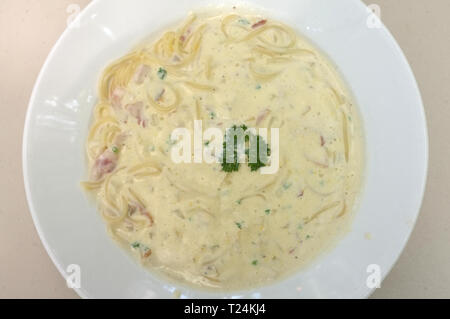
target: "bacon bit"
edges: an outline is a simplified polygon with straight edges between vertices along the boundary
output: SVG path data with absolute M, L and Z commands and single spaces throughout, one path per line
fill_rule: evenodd
M 255 29 L 264 25 L 267 23 L 267 20 L 263 19 L 264 20 L 261 20 L 258 22 L 252 25 L 252 29 Z
M 127 134 L 123 133 L 121 133 L 116 137 L 114 142 L 117 147 L 123 146 L 124 145 L 127 138 L 128 137 Z
M 152 253 L 151 249 L 149 249 L 144 253 L 143 257 L 145 258 L 148 258 Z
M 326 142 L 325 141 L 324 137 L 322 136 L 320 136 L 321 142 L 321 146 L 324 146 Z
M 146 217 L 149 221 L 149 226 L 152 226 L 154 223 L 154 219 L 142 204 L 136 201 L 133 201 L 133 203 L 129 203 L 128 206 L 128 214 L 130 217 L 134 215 L 137 212 L 135 211 L 139 211 L 142 216 Z
M 192 30 L 190 27 L 188 30 L 186 30 L 185 34 L 184 34 L 179 37 L 179 41 L 183 43 L 187 40 L 189 35 L 191 34 Z
M 103 178 L 106 174 L 110 173 L 116 168 L 118 157 L 112 150 L 108 149 L 107 149 L 97 158 L 93 167 L 92 174 L 92 176 L 91 176 L 93 180 L 97 181 Z
M 304 193 L 304 190 L 301 190 L 298 194 L 297 196 L 298 198 L 303 197 Z
M 143 213 L 142 211 L 142 215 L 143 215 L 149 219 L 150 225 L 151 227 L 154 223 L 154 220 L 152 216 L 148 212 L 144 211 Z
M 112 93 L 110 98 L 112 107 L 116 109 L 120 109 L 122 106 L 122 99 L 126 93 L 126 90 L 122 88 L 118 87 L 119 88 L 115 88 Z
M 151 70 L 150 67 L 144 64 L 141 64 L 137 69 L 134 75 L 133 79 L 135 83 L 139 85 L 143 83 L 145 79 L 145 78 Z
M 128 111 L 137 121 L 138 125 L 140 125 L 145 128 L 147 125 L 147 121 L 144 117 L 143 114 L 143 110 L 144 106 L 143 102 L 136 102 L 138 103 L 130 104 L 129 104 L 125 107 Z
M 163 89 L 162 90 L 157 96 L 155 100 L 157 102 L 161 101 L 162 98 L 166 91 L 167 90 Z
M 258 125 L 265 120 L 267 116 L 271 111 L 267 109 L 266 109 L 262 111 L 258 114 L 256 121 L 256 125 Z

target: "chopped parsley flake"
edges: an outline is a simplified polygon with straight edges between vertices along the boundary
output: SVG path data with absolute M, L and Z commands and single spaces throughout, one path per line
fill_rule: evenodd
M 238 22 L 245 25 L 249 25 L 250 23 L 247 19 L 243 18 L 242 18 L 238 20 Z
M 242 229 L 242 223 L 239 223 L 237 222 L 235 223 L 238 228 L 241 229 Z
M 132 248 L 136 248 L 135 249 L 140 247 L 140 243 L 138 242 L 134 242 L 131 244 Z
M 173 145 L 177 144 L 177 141 L 174 140 L 170 137 L 172 136 L 169 136 L 166 142 L 169 146 L 173 146 Z
M 113 145 L 112 150 L 114 153 L 118 153 L 119 149 L 115 146 L 114 147 Z
M 258 266 L 258 260 L 253 260 L 252 263 L 252 265 L 256 266 L 257 264 Z
M 270 209 L 266 209 L 265 212 L 266 215 L 270 215 L 271 211 Z
M 292 183 L 285 182 L 282 186 L 284 190 L 288 190 L 292 185 Z
M 157 73 L 157 76 L 162 80 L 164 80 L 165 79 L 167 75 L 167 71 L 164 69 L 160 67 Z

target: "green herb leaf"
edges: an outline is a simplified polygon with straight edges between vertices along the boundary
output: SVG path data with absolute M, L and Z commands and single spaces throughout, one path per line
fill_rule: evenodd
M 112 150 L 114 153 L 118 153 L 119 151 L 119 150 L 115 145 L 114 147 L 113 145 Z
M 271 211 L 270 209 L 266 209 L 265 212 L 266 215 L 270 215 Z
M 257 154 L 257 159 L 256 163 L 247 163 L 250 168 L 252 172 L 257 170 L 262 167 L 266 166 L 267 165 L 263 163 L 268 161 L 267 160 L 268 156 L 270 156 L 271 152 L 270 148 L 269 147 L 262 137 L 258 135 L 257 138 L 257 150 L 256 148 Z M 260 154 L 260 147 L 267 150 L 266 154 Z M 246 153 L 249 157 L 249 151 L 247 148 Z
M 134 242 L 131 244 L 132 248 L 136 248 L 135 249 L 140 247 L 140 243 L 138 242 Z
M 227 130 L 225 134 L 223 146 L 222 163 L 222 170 L 226 172 L 231 172 L 238 171 L 240 166 L 238 155 L 238 139 L 236 135 L 230 133 L 232 128 L 233 131 L 237 130 L 237 126 L 235 124 L 231 129 Z M 228 163 L 227 161 L 228 154 L 227 153 L 228 145 L 233 145 L 233 149 L 231 150 L 233 153 L 232 157 L 233 161 Z M 244 125 L 240 127 L 245 131 L 248 128 Z
M 167 71 L 164 69 L 160 67 L 157 73 L 158 77 L 162 80 L 164 80 L 165 79 L 167 75 Z
M 228 172 L 238 171 L 240 166 L 238 155 L 238 137 L 234 134 L 230 134 L 231 130 L 227 130 L 224 138 L 225 142 L 223 143 L 222 168 L 223 171 Z M 250 136 L 252 136 L 252 140 L 256 138 L 256 163 L 247 163 L 252 172 L 256 171 L 260 168 L 266 166 L 267 158 L 270 155 L 271 151 L 269 147 L 263 138 L 259 135 L 255 136 L 251 134 L 245 134 L 245 141 L 246 145 L 245 153 L 249 162 L 250 154 L 249 144 L 250 142 Z M 227 163 L 227 146 L 232 144 L 234 146 L 232 150 L 233 154 L 233 160 L 231 163 Z M 245 132 L 249 129 L 245 124 L 239 127 Z M 266 154 L 260 155 L 260 147 L 267 150 Z M 230 128 L 235 131 L 239 128 L 235 125 Z
M 237 222 L 235 223 L 238 228 L 241 229 L 242 229 L 242 224 Z
M 258 266 L 258 260 L 253 260 L 252 263 L 252 265 L 256 266 L 257 264 Z
M 238 20 L 238 22 L 245 25 L 249 25 L 250 23 L 247 19 L 243 18 L 242 18 Z
M 284 190 L 288 190 L 292 185 L 292 183 L 286 182 L 282 184 L 282 186 Z

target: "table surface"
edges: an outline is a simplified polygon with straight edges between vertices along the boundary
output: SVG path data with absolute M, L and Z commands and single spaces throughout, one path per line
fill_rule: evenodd
M 77 298 L 76 293 L 69 289 L 46 253 L 34 227 L 27 205 L 24 192 L 21 159 L 22 133 L 26 111 L 32 88 L 43 63 L 53 45 L 65 28 L 70 12 L 69 5 L 76 3 L 83 9 L 90 0 L 0 0 L 0 68 L 2 75 L 0 82 L 0 189 L 0 247 L 0 298 Z M 371 298 L 450 298 L 450 268 L 450 197 L 447 193 L 450 183 L 450 141 L 448 137 L 450 116 L 448 83 L 450 83 L 450 31 L 447 14 L 450 10 L 450 0 L 423 1 L 419 0 L 376 0 L 364 2 L 378 5 L 381 9 L 381 18 L 393 34 L 404 51 L 414 71 L 422 93 L 428 120 L 430 140 L 430 163 L 428 184 L 420 216 L 406 248 L 397 263 L 380 288 L 373 294 Z

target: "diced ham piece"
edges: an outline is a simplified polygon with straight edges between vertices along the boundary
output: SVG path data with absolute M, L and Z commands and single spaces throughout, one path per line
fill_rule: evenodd
M 147 121 L 144 117 L 144 103 L 142 102 L 136 102 L 138 103 L 130 104 L 126 105 L 125 108 L 137 121 L 138 125 L 140 125 L 145 128 L 147 125 Z
M 97 158 L 94 164 L 91 175 L 92 179 L 96 181 L 101 180 L 106 174 L 110 173 L 115 169 L 117 164 L 118 158 L 117 154 L 112 151 L 111 149 L 107 149 Z
M 126 94 L 126 90 L 122 88 L 119 87 L 114 89 L 111 95 L 111 104 L 113 108 L 117 109 L 117 110 L 122 108 L 122 99 L 125 95 Z
M 117 136 L 114 141 L 115 145 L 115 146 L 119 148 L 125 144 L 125 140 L 127 139 L 127 134 L 125 133 L 121 133 L 118 135 Z
M 153 218 L 151 215 L 144 206 L 140 203 L 136 201 L 133 201 L 133 203 L 129 203 L 129 215 L 132 216 L 137 212 L 141 215 L 148 219 L 149 225 L 152 226 L 154 222 Z
M 137 69 L 134 75 L 133 79 L 135 83 L 139 85 L 143 83 L 145 79 L 145 78 L 149 73 L 151 69 L 150 68 L 150 67 L 144 64 L 141 64 Z
M 267 23 L 267 20 L 260 20 L 260 21 L 252 25 L 252 28 L 255 29 L 264 25 Z

